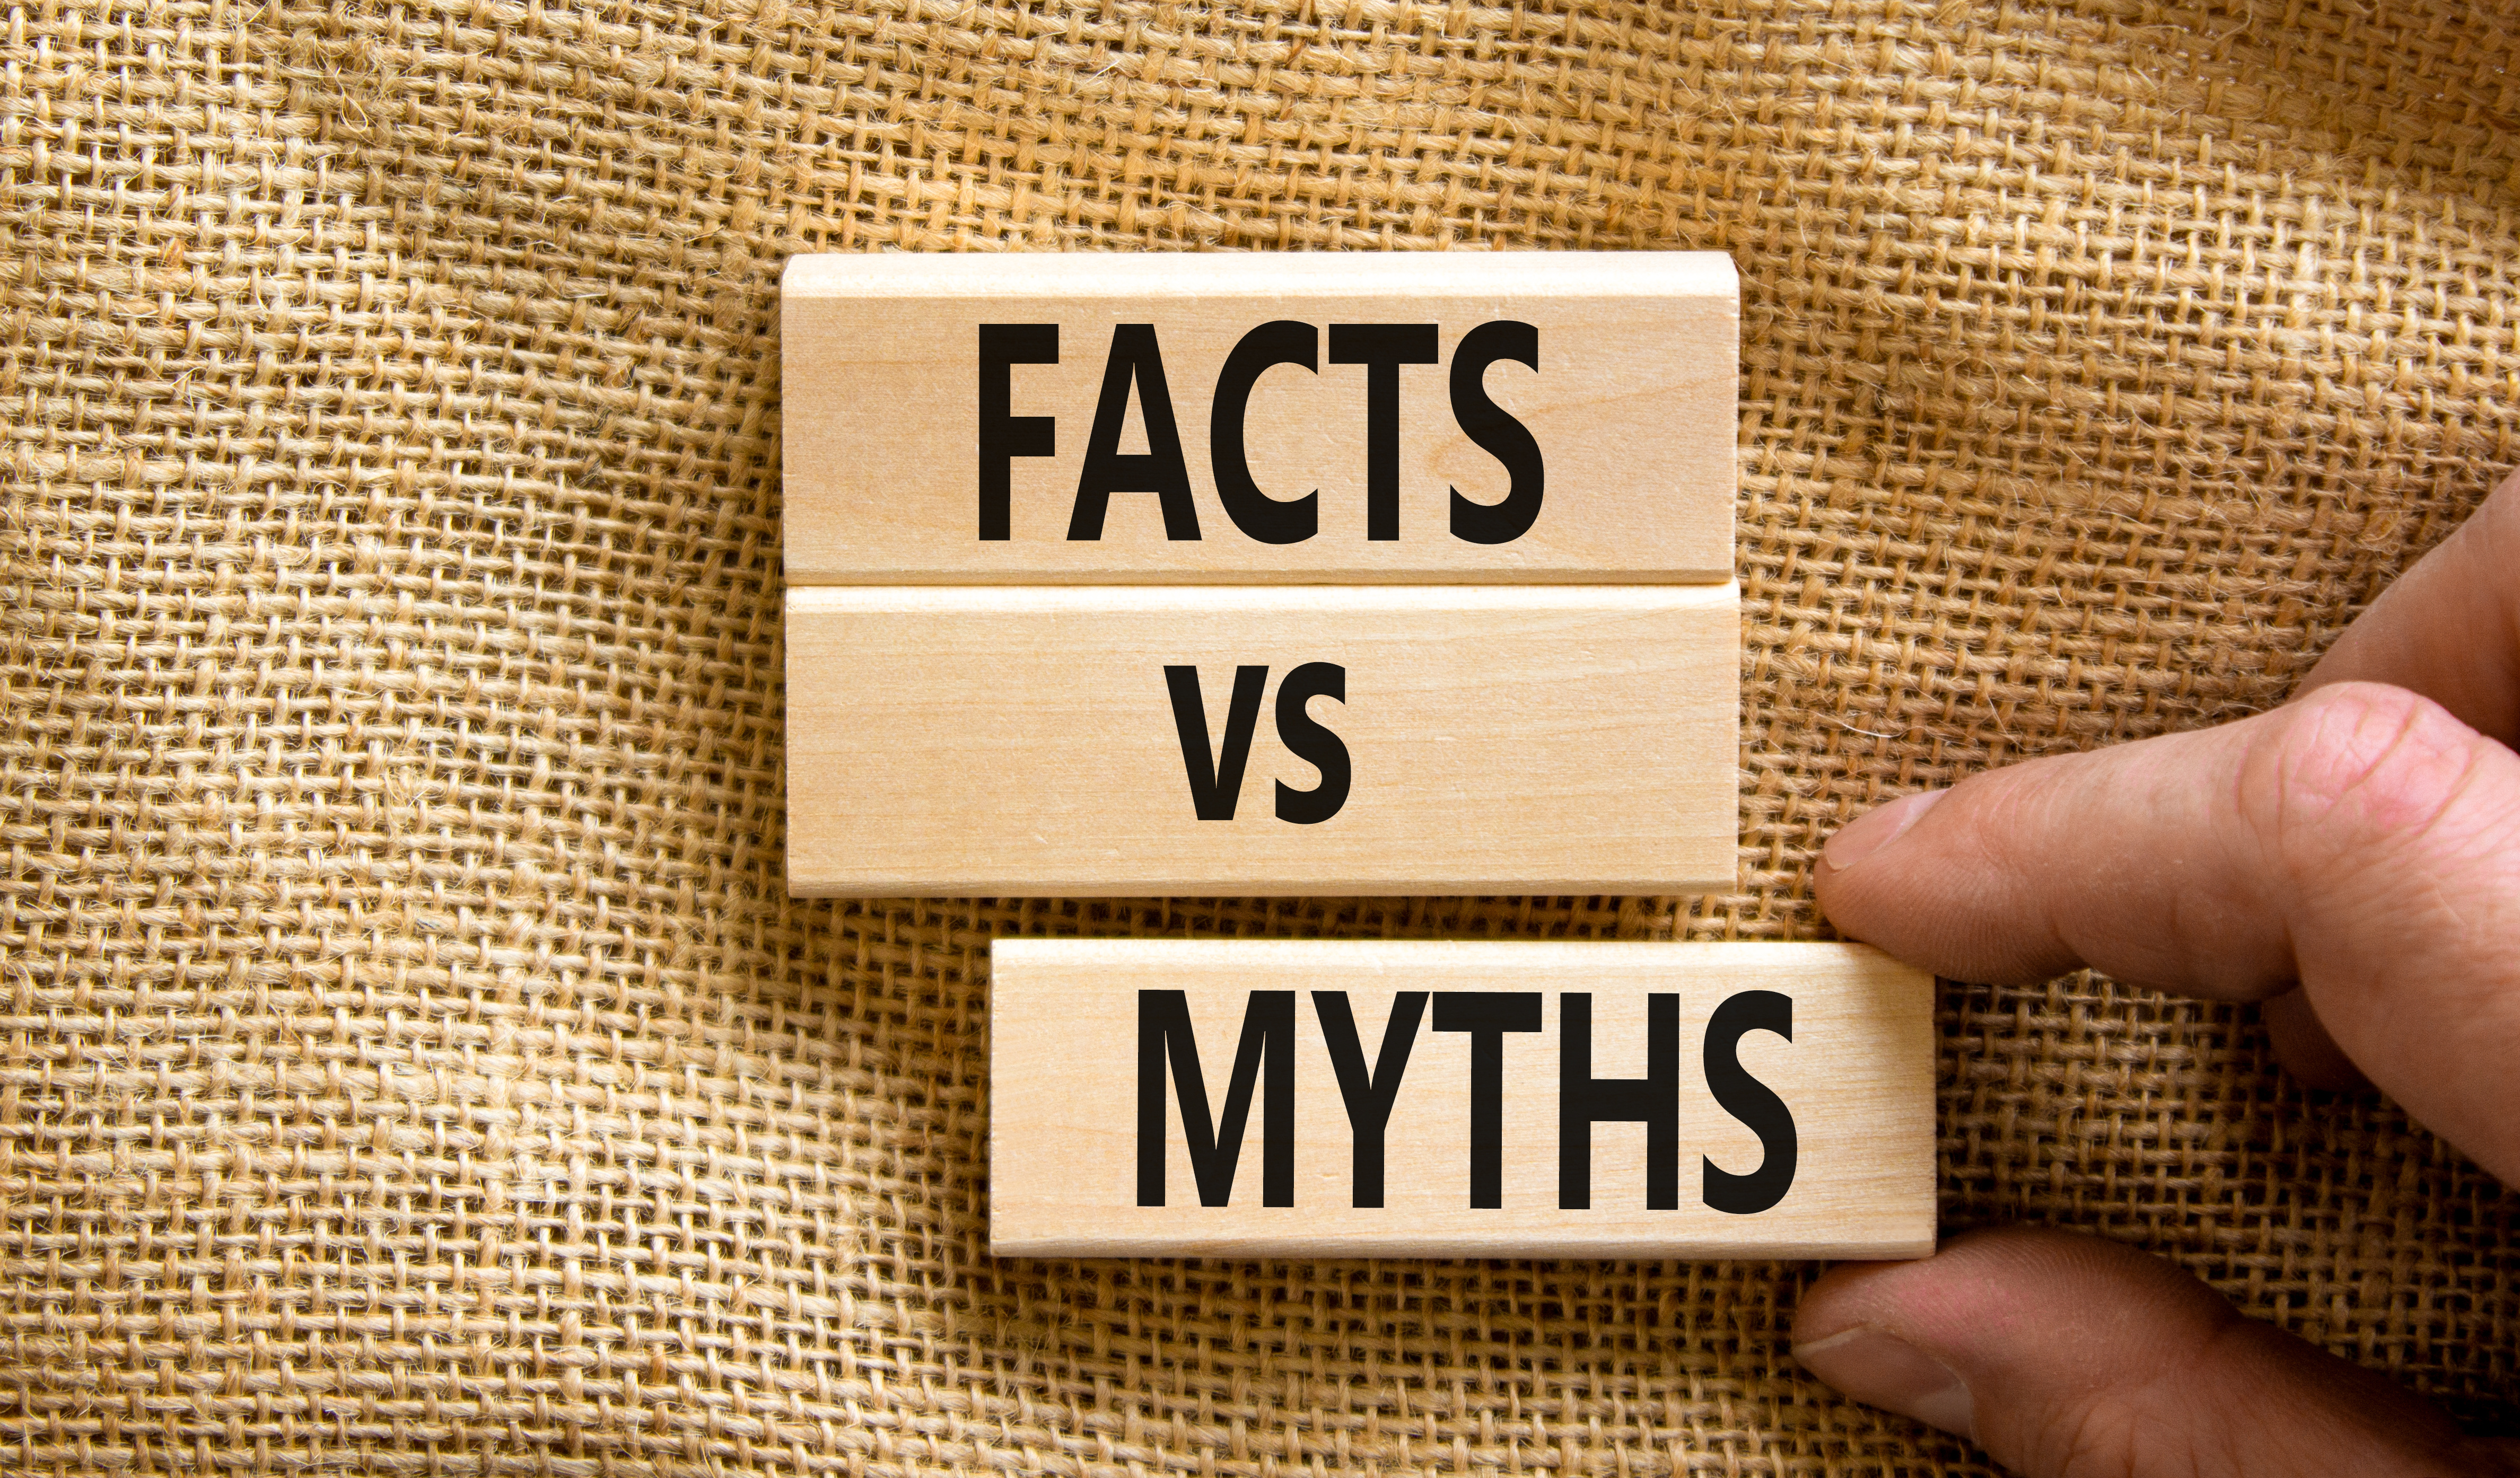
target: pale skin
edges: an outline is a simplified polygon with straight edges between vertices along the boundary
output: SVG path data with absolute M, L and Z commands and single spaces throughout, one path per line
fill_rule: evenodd
M 2331 1089 L 2375 1086 L 2506 1185 L 2520 1178 L 2520 474 L 2345 631 L 2283 707 L 2221 727 L 2017 765 L 1875 808 L 1833 836 L 1815 874 L 1820 905 L 1841 931 L 1951 978 L 2030 983 L 2086 965 L 2127 982 L 2217 1001 L 2262 1003 L 2278 1059 L 2305 1082 Z M 2171 1265 L 2092 1236 L 2009 1229 L 1960 1236 L 1919 1263 L 1841 1266 L 1821 1278 L 1798 1309 L 1793 1343 L 1805 1367 L 1844 1393 L 1974 1439 L 1999 1463 L 2028 1478 L 2520 1474 L 2520 1444 L 2468 1439 L 2443 1412 L 2391 1381 L 2239 1314 L 2220 1296 Z

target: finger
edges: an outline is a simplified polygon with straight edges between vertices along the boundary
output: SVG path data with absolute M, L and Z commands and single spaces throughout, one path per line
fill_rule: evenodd
M 2300 687 L 2302 694 L 2348 681 L 2387 682 L 2430 697 L 2469 726 L 2508 743 L 2520 739 L 2520 473 L 2514 473 L 2452 534 L 2388 588 L 2328 650 Z M 2270 1000 L 2263 1012 L 2275 1054 L 2295 1076 L 2313 1087 L 2342 1089 L 2367 1086 L 2367 1080 L 2342 1052 L 2300 991 Z
M 2304 992 L 2297 988 L 2267 1000 L 2260 1008 L 2274 1055 L 2293 1076 L 2309 1087 L 2338 1092 L 2370 1088 L 2368 1078 L 2340 1048 L 2317 1016 Z
M 1797 1360 L 1839 1392 L 1975 1440 L 2001 1464 L 2029 1478 L 2107 1474 L 2135 1478 L 2215 1478 L 2219 1475 L 2469 1475 L 2511 1471 L 2494 1447 L 2468 1443 L 2444 1414 L 2389 1380 L 2238 1314 L 2224 1298 L 2171 1265 L 2099 1239 L 2033 1230 L 1962 1236 L 1920 1263 L 1841 1267 L 1819 1280 L 1798 1310 L 1793 1332 Z
M 2340 683 L 2365 681 L 2390 683 L 2431 697 L 2471 727 L 2509 743 L 2520 740 L 2520 472 L 2505 481 L 2467 521 L 2389 587 L 2337 640 L 2304 682 L 2302 692 Z
M 1978 980 L 2039 980 L 2085 963 L 2125 979 L 2226 1000 L 2265 1000 L 2300 981 L 2309 1007 L 2343 1053 L 2410 1111 L 2509 1183 L 2520 1179 L 2520 1082 L 2503 1068 L 2520 1045 L 2520 754 L 2479 735 L 2430 701 L 2394 688 L 2351 683 L 2323 689 L 2272 713 L 2219 728 L 2024 764 L 1977 777 L 1943 794 L 1910 797 L 1864 817 L 1830 840 L 1815 880 L 1821 904 L 1841 930 L 1946 975 Z

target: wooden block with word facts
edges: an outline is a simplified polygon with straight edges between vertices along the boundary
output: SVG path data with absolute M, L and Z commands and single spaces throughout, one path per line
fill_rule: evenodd
M 1775 1257 L 1898 1258 L 1924 1255 L 1936 1236 L 1933 978 L 1862 945 L 1075 940 L 999 939 L 992 950 L 989 1216 L 997 1255 Z
M 1726 582 L 1732 578 L 1737 397 L 1737 277 L 1721 253 L 1625 252 L 849 254 L 795 257 L 782 283 L 785 569 L 789 583 Z
M 1732 887 L 1735 876 L 1738 614 L 1733 587 L 1030 587 L 790 589 L 787 598 L 788 884 L 797 895 L 1699 892 Z

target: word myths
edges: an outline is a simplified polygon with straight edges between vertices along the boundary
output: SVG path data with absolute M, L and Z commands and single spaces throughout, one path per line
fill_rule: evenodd
M 1228 1205 L 1256 1090 L 1263 1096 L 1261 1194 L 1266 1207 L 1294 1204 L 1295 992 L 1250 991 L 1222 1114 L 1209 1101 L 1185 990 L 1141 989 L 1138 1000 L 1137 1202 L 1149 1208 L 1166 1205 L 1167 1066 L 1178 1094 L 1184 1136 L 1202 1206 Z M 1592 1076 L 1592 994 L 1561 994 L 1558 1207 L 1588 1210 L 1591 1204 L 1591 1129 L 1596 1122 L 1645 1123 L 1647 1209 L 1676 1209 L 1679 1203 L 1681 1050 L 1679 996 L 1659 993 L 1647 996 L 1646 1071 L 1639 1080 Z M 1792 1112 L 1772 1088 L 1750 1075 L 1737 1058 L 1739 1040 L 1755 1030 L 1792 1038 L 1792 998 L 1761 989 L 1731 995 L 1711 1014 L 1702 1044 L 1701 1072 L 1715 1101 L 1761 1139 L 1764 1160 L 1748 1174 L 1733 1174 L 1701 1156 L 1701 1200 L 1719 1212 L 1751 1216 L 1778 1205 L 1792 1184 L 1799 1153 Z M 1384 1205 L 1386 1127 L 1431 998 L 1428 992 L 1397 993 L 1374 1064 L 1368 1068 L 1346 991 L 1314 991 L 1310 996 L 1351 1125 L 1353 1206 Z M 1432 1030 L 1470 1038 L 1468 1183 L 1472 1209 L 1502 1207 L 1504 1038 L 1544 1029 L 1541 993 L 1431 992 Z

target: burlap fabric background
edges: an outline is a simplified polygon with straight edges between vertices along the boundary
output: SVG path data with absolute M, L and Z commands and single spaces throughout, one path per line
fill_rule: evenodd
M 0 386 L 8 485 L 0 525 L 0 1468 L 30 1472 L 788 1473 L 1973 1472 L 1967 1449 L 1830 1398 L 1782 1352 L 1800 1265 L 998 1263 L 984 1255 L 985 942 L 1001 932 L 1809 938 L 1812 852 L 1862 805 L 2010 759 L 2205 723 L 2273 703 L 2345 620 L 2513 465 L 2520 110 L 2503 18 L 2455 0 L 2180 4 L 1289 4 L 424 0 L 26 0 L 0 40 Z M 1740 570 L 1747 603 L 1740 892 L 1722 899 L 790 904 L 783 884 L 776 273 L 806 250 L 1491 246 L 1726 248 L 1745 279 Z M 1946 1222 L 2062 1222 L 2173 1255 L 2264 1316 L 2496 1423 L 2513 1410 L 2514 1200 L 2381 1103 L 2306 1097 L 2272 1071 L 2246 1018 L 2072 979 L 2035 991 L 1946 987 Z

